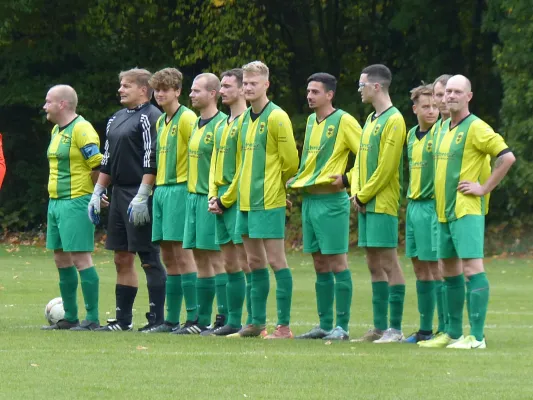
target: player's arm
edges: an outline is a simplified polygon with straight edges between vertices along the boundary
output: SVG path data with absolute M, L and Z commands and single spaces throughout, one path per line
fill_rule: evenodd
M 236 133 L 237 137 L 236 160 L 236 170 L 231 183 L 228 188 L 226 192 L 222 195 L 218 201 L 219 208 L 225 209 L 229 208 L 237 201 L 239 182 L 239 178 L 241 174 L 242 158 L 242 137 L 241 135 L 242 125 L 244 118 L 242 115 L 239 119 L 237 132 Z
M 215 183 L 215 179 L 216 167 L 218 153 L 216 135 L 221 125 L 221 121 L 225 123 L 226 119 L 218 122 L 215 126 L 214 131 L 215 132 L 213 140 L 213 147 L 211 159 L 210 164 L 209 179 L 209 183 L 208 200 L 214 197 L 218 197 L 218 188 Z
M 483 123 L 474 133 L 472 143 L 478 150 L 486 154 L 497 157 L 491 174 L 484 183 L 464 181 L 459 182 L 458 189 L 464 194 L 469 194 L 477 196 L 483 196 L 491 192 L 503 179 L 507 174 L 509 170 L 516 160 L 515 156 L 506 144 L 501 136 L 493 131 L 487 124 Z
M 0 136 L 0 189 L 2 186 L 6 171 L 6 165 L 4 156 L 3 152 L 2 135 L 1 133 Z
M 380 151 L 381 155 L 381 161 L 376 169 L 366 184 L 354 193 L 356 202 L 362 207 L 369 202 L 382 190 L 387 186 L 399 167 L 400 161 L 403 154 L 403 150 L 406 134 L 406 129 L 404 119 L 399 115 L 389 122 L 382 133 L 381 141 L 383 142 L 383 147 Z
M 269 118 L 269 129 L 277 140 L 278 148 L 278 153 L 280 162 L 282 177 L 282 181 L 284 186 L 289 179 L 295 175 L 298 170 L 299 162 L 298 152 L 295 141 L 291 122 L 288 116 L 285 112 L 273 112 Z
M 492 171 L 491 166 L 491 159 L 490 155 L 487 155 L 485 161 L 484 161 L 481 169 L 481 173 L 479 179 L 479 183 L 482 185 L 487 181 L 490 176 Z M 484 197 L 485 202 L 484 205 L 485 215 L 487 215 L 489 211 L 490 195 L 490 193 L 487 193 Z
M 346 148 L 348 148 L 353 154 L 357 156 L 359 149 L 362 132 L 362 128 L 355 118 L 349 114 L 345 114 L 342 118 L 340 122 L 339 131 L 341 131 L 343 136 L 343 142 Z M 346 173 L 341 176 L 341 181 L 337 183 L 339 187 L 343 187 L 347 188 L 351 186 L 352 178 L 356 163 L 350 171 Z M 342 186 L 339 185 L 342 183 Z

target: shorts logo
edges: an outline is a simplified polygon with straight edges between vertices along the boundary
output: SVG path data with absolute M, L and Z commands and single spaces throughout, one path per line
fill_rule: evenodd
M 208 134 L 207 132 L 204 138 L 204 142 L 205 144 L 209 144 L 212 143 L 213 135 L 213 133 L 212 132 L 208 132 Z
M 261 122 L 260 125 L 259 130 L 259 134 L 263 134 L 265 132 L 265 128 L 266 126 L 265 122 Z
M 433 146 L 433 142 L 430 140 L 428 140 L 426 146 L 426 151 L 429 153 L 433 152 L 432 151 Z
M 459 132 L 457 135 L 455 140 L 456 144 L 462 143 L 460 142 L 462 141 L 464 134 L 464 132 Z
M 335 126 L 333 125 L 331 125 L 327 127 L 327 129 L 326 134 L 327 138 L 331 138 L 334 134 L 335 130 Z
M 230 132 L 229 136 L 232 138 L 234 137 L 237 131 L 237 127 L 233 127 Z
M 171 132 L 171 136 L 176 136 L 177 132 L 177 126 L 173 126 Z
M 378 135 L 378 132 L 379 134 L 381 128 L 381 124 L 376 124 L 376 125 L 372 133 L 374 136 Z

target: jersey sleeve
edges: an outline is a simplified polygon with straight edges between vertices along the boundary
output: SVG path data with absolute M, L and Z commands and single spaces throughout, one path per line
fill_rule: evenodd
M 156 109 L 152 110 L 146 114 L 141 114 L 140 121 L 140 126 L 142 134 L 144 152 L 143 165 L 144 174 L 157 175 L 156 156 L 157 132 L 156 125 L 161 113 Z
M 476 124 L 473 137 L 472 139 L 472 143 L 480 152 L 491 155 L 492 157 L 496 157 L 499 153 L 508 148 L 507 144 L 499 134 L 494 132 L 494 130 L 487 124 L 480 120 L 473 122 Z
M 380 156 L 380 161 L 377 168 L 365 185 L 357 190 L 357 198 L 361 203 L 365 204 L 372 200 L 380 191 L 387 186 L 399 167 L 401 158 L 403 154 L 403 148 L 406 136 L 406 127 L 403 118 L 399 113 L 390 118 L 382 133 L 381 140 L 383 144 Z
M 343 140 L 346 147 L 355 155 L 357 155 L 359 148 L 362 133 L 362 129 L 359 123 L 354 117 L 349 114 L 346 114 L 342 116 L 339 129 L 343 134 Z M 351 184 L 353 172 L 354 167 L 355 169 L 355 163 L 353 168 L 346 175 L 349 184 Z
M 236 167 L 235 174 L 230 185 L 225 193 L 221 196 L 220 200 L 224 207 L 228 208 L 232 206 L 237 200 L 238 195 L 239 179 L 241 171 L 242 161 L 242 140 L 241 136 L 242 126 L 244 120 L 244 116 L 242 114 L 239 118 L 237 133 L 236 162 Z
M 111 168 L 110 167 L 110 162 L 109 139 L 109 134 L 111 126 L 117 115 L 118 114 L 114 114 L 109 120 L 106 126 L 106 139 L 104 147 L 104 152 L 101 163 L 101 168 L 100 172 L 103 173 L 110 175 Z
M 277 140 L 278 149 L 283 185 L 297 172 L 299 164 L 299 159 L 291 122 L 287 114 L 281 110 L 274 110 L 269 117 L 269 130 Z
M 214 135 L 212 155 L 211 157 L 209 175 L 209 186 L 208 199 L 211 199 L 213 197 L 218 197 L 218 188 L 215 182 L 216 165 L 217 161 L 218 152 L 216 140 L 216 134 L 223 120 L 217 122 L 214 129 L 215 134 Z
M 76 124 L 74 128 L 73 135 L 74 142 L 76 146 L 81 152 L 86 163 L 92 170 L 100 166 L 102 161 L 103 156 L 100 152 L 100 143 L 98 134 L 90 123 L 86 121 L 83 121 Z
M 0 189 L 2 186 L 6 171 L 6 165 L 3 151 L 2 134 L 0 134 Z
M 157 174 L 157 137 L 162 123 L 163 125 L 166 117 L 166 113 L 164 113 L 157 119 L 156 126 L 156 136 L 155 140 L 152 141 L 151 145 L 150 160 L 150 164 L 155 166 L 154 167 L 154 175 L 158 175 Z
M 491 163 L 491 159 L 490 155 L 487 155 L 483 163 L 479 179 L 479 183 L 482 185 L 487 181 L 490 176 L 492 172 Z M 485 205 L 484 210 L 485 208 L 485 215 L 487 215 L 489 210 L 490 194 L 490 192 L 484 196 Z

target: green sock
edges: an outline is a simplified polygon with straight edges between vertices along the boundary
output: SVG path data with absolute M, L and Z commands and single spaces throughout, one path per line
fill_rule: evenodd
M 333 328 L 333 313 L 335 281 L 333 272 L 329 272 L 325 273 L 316 273 L 316 281 L 315 285 L 317 308 L 320 324 L 320 328 L 330 332 Z
M 350 314 L 353 289 L 351 271 L 347 269 L 334 275 L 336 280 L 335 287 L 336 309 L 336 325 L 348 332 L 349 328 Z
M 252 323 L 256 325 L 266 325 L 266 312 L 267 300 L 270 288 L 269 273 L 268 268 L 264 268 L 252 271 L 252 282 L 251 295 L 252 317 L 253 315 Z
M 438 323 L 437 332 L 445 332 L 445 320 L 444 315 L 443 292 L 443 282 L 440 280 L 435 281 L 435 290 L 436 300 L 438 319 Z
M 470 276 L 470 286 L 471 290 L 470 299 L 470 314 L 469 312 L 471 327 L 471 335 L 475 336 L 478 341 L 483 340 L 484 334 L 484 328 L 488 305 L 490 289 L 489 288 L 489 282 L 485 272 L 483 272 Z
M 251 299 L 252 279 L 252 273 L 247 273 L 245 274 L 246 278 L 246 297 L 245 295 L 247 314 L 246 325 L 248 325 L 252 324 L 252 303 Z
M 215 296 L 216 289 L 215 286 L 215 277 L 207 277 L 205 278 L 198 278 L 196 287 L 197 291 L 198 301 L 198 325 L 206 327 L 211 324 L 212 311 L 213 307 L 213 303 Z
M 228 315 L 228 306 L 227 293 L 228 273 L 222 273 L 215 275 L 215 285 L 217 304 L 217 314 L 223 315 L 227 321 Z
M 74 322 L 78 320 L 77 290 L 78 282 L 78 273 L 75 266 L 64 268 L 58 268 L 59 276 L 59 286 L 65 312 L 64 319 L 70 322 Z
M 462 325 L 463 321 L 463 312 L 465 300 L 465 279 L 463 274 L 451 277 L 444 277 L 447 288 L 447 299 L 449 314 L 449 325 L 447 333 L 454 339 L 458 339 L 463 333 L 463 329 Z
M 445 327 L 443 331 L 443 332 L 448 333 L 449 329 L 450 317 L 448 303 L 448 288 L 445 281 L 443 281 L 442 290 L 443 311 L 444 327 Z
M 471 284 L 469 280 L 465 280 L 466 288 L 466 302 L 467 314 L 470 326 L 471 328 L 472 326 L 470 315 L 471 308 L 470 307 L 471 293 L 472 289 L 471 288 Z
M 168 275 L 166 283 L 166 321 L 172 324 L 178 324 L 180 319 L 180 314 L 182 305 L 183 297 L 182 279 L 182 275 Z
M 393 285 L 389 287 L 389 294 L 390 316 L 390 327 L 397 330 L 401 331 L 403 314 L 404 303 L 405 293 L 405 285 Z
M 389 293 L 389 289 L 388 282 L 382 281 L 377 282 L 372 282 L 372 296 L 373 312 L 374 326 L 375 328 L 383 331 L 387 329 L 388 301 Z
M 278 320 L 277 325 L 281 325 L 288 326 L 290 322 L 291 305 L 292 301 L 293 281 L 291 270 L 288 268 L 284 268 L 275 272 L 276 284 L 276 296 Z
M 195 321 L 197 317 L 197 305 L 198 305 L 196 288 L 197 282 L 197 274 L 195 271 L 194 273 L 182 274 L 182 284 L 183 296 L 185 303 L 187 316 L 186 319 L 188 321 Z
M 99 300 L 99 277 L 93 265 L 92 267 L 79 271 L 80 278 L 82 291 L 87 315 L 86 316 L 86 320 L 94 322 L 98 322 L 99 320 L 98 304 Z
M 417 280 L 416 283 L 417 298 L 418 304 L 418 309 L 420 316 L 420 331 L 427 331 L 431 332 L 432 330 L 433 317 L 434 313 L 436 297 L 435 294 L 435 281 L 423 281 Z
M 244 299 L 245 299 L 246 287 L 245 275 L 243 271 L 239 271 L 237 272 L 227 274 L 228 280 L 226 288 L 227 296 L 228 312 L 229 318 L 228 316 L 227 324 L 234 328 L 240 328 L 242 316 Z

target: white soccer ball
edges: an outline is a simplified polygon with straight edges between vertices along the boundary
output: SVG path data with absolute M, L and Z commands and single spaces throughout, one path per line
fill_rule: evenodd
M 44 312 L 46 320 L 48 321 L 50 325 L 57 323 L 60 320 L 64 318 L 65 311 L 64 311 L 62 298 L 60 296 L 49 301 L 45 308 Z

